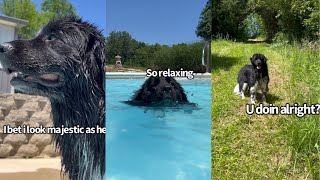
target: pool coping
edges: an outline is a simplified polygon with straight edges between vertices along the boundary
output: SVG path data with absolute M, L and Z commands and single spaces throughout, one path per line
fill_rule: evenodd
M 147 78 L 145 72 L 105 72 L 105 78 L 108 79 L 143 79 Z M 211 73 L 194 73 L 194 79 L 210 79 L 211 77 Z M 177 79 L 188 79 L 185 77 L 174 77 Z

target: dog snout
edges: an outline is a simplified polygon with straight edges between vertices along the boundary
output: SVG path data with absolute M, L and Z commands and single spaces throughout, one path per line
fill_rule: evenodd
M 261 65 L 262 64 L 262 60 L 258 59 L 257 61 L 256 59 L 256 65 Z
M 5 44 L 0 44 L 0 53 L 6 53 L 13 49 L 13 46 L 12 45 L 8 43 L 3 43 Z
M 164 89 L 165 92 L 170 92 L 172 88 L 171 86 L 165 86 Z

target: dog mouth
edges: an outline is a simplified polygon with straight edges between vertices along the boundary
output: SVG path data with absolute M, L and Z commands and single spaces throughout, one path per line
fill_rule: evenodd
M 28 74 L 18 70 L 16 69 L 8 68 L 3 70 L 12 77 L 11 81 L 10 82 L 13 86 L 22 84 L 26 85 L 39 84 L 50 87 L 55 87 L 60 85 L 61 83 L 61 78 L 59 74 L 57 73 L 47 73 L 36 75 Z
M 261 69 L 261 65 L 257 65 L 256 67 L 259 71 Z

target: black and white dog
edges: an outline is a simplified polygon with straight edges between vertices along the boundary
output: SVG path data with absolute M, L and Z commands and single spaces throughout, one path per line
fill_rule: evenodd
M 252 104 L 254 104 L 256 99 L 256 93 L 259 88 L 262 92 L 262 101 L 266 103 L 266 95 L 268 90 L 269 76 L 268 74 L 267 59 L 263 54 L 254 54 L 251 58 L 250 57 L 251 65 L 246 65 L 240 69 L 239 73 L 238 74 L 238 84 L 235 86 L 234 91 L 237 95 L 240 95 L 243 99 L 245 98 L 244 93 L 247 89 L 250 89 L 251 101 Z

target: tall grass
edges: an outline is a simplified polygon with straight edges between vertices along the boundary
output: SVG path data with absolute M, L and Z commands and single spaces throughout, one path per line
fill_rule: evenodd
M 237 82 L 237 74 L 242 66 L 250 63 L 250 57 L 255 53 L 263 53 L 270 59 L 270 63 L 273 64 L 278 60 L 278 54 L 270 50 L 268 44 L 261 43 L 253 44 L 241 43 L 223 40 L 217 40 L 212 43 L 212 179 L 287 179 L 287 174 L 285 170 L 277 172 L 279 169 L 283 169 L 286 165 L 276 164 L 273 159 L 277 159 L 276 153 L 281 153 L 285 151 L 282 145 L 277 145 L 281 143 L 277 135 L 279 131 L 278 121 L 272 116 L 248 116 L 244 110 L 245 104 L 250 101 L 248 97 L 244 100 L 234 95 L 233 89 Z M 279 100 L 273 98 L 273 104 L 280 104 Z M 272 94 L 276 93 L 278 87 L 272 89 Z
M 287 85 L 289 94 L 291 98 L 290 102 L 295 102 L 301 104 L 305 103 L 312 104 L 320 104 L 320 64 L 319 49 L 315 48 L 297 45 L 292 46 L 281 46 L 277 48 L 290 62 L 290 81 Z M 294 116 L 287 117 L 288 121 L 287 122 L 286 136 L 289 144 L 292 149 L 293 159 L 295 167 L 305 163 L 312 179 L 320 179 L 320 115 L 309 115 L 302 118 L 298 118 Z
M 294 115 L 286 115 L 250 116 L 246 115 L 243 109 L 244 105 L 248 99 L 242 100 L 234 95 L 232 91 L 235 84 L 238 71 L 245 64 L 249 64 L 249 59 L 252 54 L 257 52 L 265 54 L 268 58 L 269 70 L 271 81 L 271 88 L 268 95 L 269 99 L 274 105 L 281 106 L 287 103 L 292 104 L 297 103 L 320 104 L 320 62 L 318 46 L 310 45 L 269 44 L 259 43 L 255 44 L 241 43 L 223 40 L 219 40 L 212 43 L 212 68 L 212 175 L 213 179 L 258 179 L 309 179 L 320 180 L 320 115 L 309 115 L 299 118 Z

